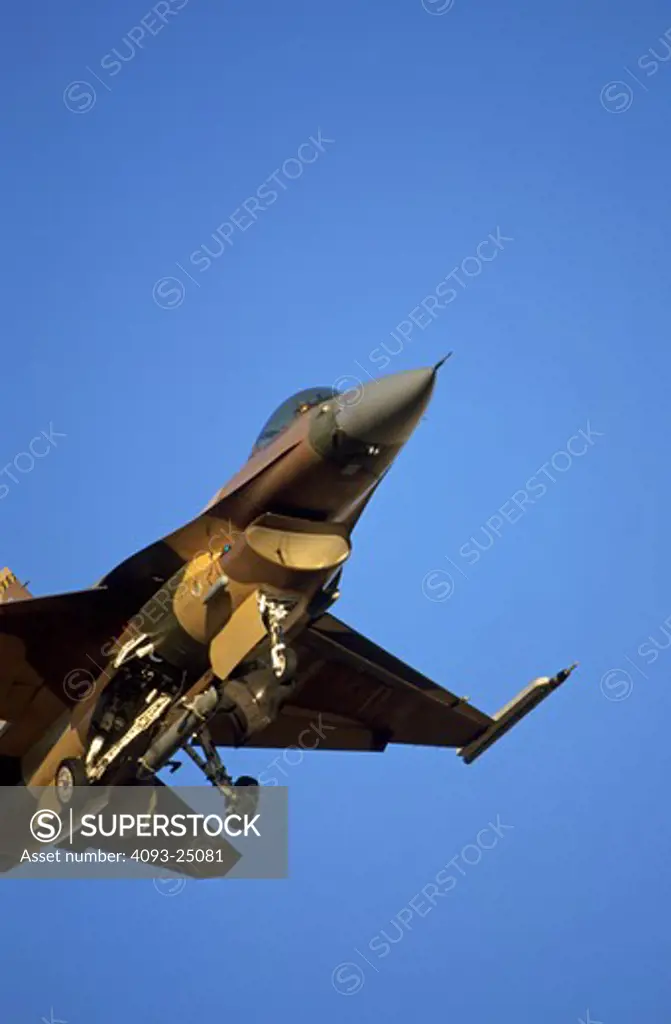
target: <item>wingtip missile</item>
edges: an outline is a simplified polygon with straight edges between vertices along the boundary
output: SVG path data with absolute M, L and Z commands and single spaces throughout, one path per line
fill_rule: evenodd
M 566 681 L 579 665 L 579 662 L 575 662 L 567 668 L 562 670 L 550 681 L 558 685 Z
M 466 746 L 456 751 L 466 764 L 470 764 L 503 736 L 568 679 L 579 663 L 575 663 L 569 667 L 560 671 L 553 678 L 541 677 L 534 680 L 511 701 L 502 708 L 493 716 L 491 724 L 482 733 Z

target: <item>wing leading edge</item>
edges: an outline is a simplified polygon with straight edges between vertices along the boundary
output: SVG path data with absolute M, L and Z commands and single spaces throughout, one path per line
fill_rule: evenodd
M 453 747 L 462 747 L 487 730 L 494 720 L 463 699 L 443 688 L 330 614 L 325 614 L 309 626 L 294 643 L 301 668 L 301 685 L 294 701 L 285 705 L 278 719 L 263 731 L 251 737 L 249 746 L 278 748 L 296 744 L 328 750 L 383 751 L 389 743 Z M 216 718 L 211 729 L 213 741 L 217 742 Z
M 248 746 L 278 748 L 295 745 L 310 749 L 362 751 L 384 751 L 388 743 L 456 748 L 467 764 L 474 760 L 564 681 L 572 670 L 566 670 L 555 677 L 536 680 L 492 717 L 423 675 L 332 615 L 326 613 L 307 628 L 295 643 L 301 667 L 302 683 L 294 701 L 285 705 L 277 720 L 261 732 L 251 737 Z M 210 731 L 217 744 L 217 723 L 215 718 Z

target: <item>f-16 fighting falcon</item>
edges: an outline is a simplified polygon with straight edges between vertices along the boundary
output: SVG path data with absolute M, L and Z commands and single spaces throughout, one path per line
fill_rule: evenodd
M 383 751 L 389 743 L 453 747 L 468 765 L 568 678 L 571 668 L 536 680 L 493 717 L 418 673 L 328 612 L 339 596 L 343 568 L 351 553 L 351 536 L 359 517 L 426 410 L 441 362 L 434 367 L 393 374 L 344 395 L 327 386 L 302 391 L 282 403 L 263 428 L 246 463 L 196 518 L 117 565 L 90 590 L 33 598 L 8 569 L 0 577 L 0 786 L 54 787 L 59 803 L 67 806 L 75 787 L 150 784 L 182 751 L 228 799 L 235 786 L 259 786 L 251 777 L 233 780 L 217 749 L 223 747 L 283 748 L 296 743 L 317 717 L 322 724 L 318 750 Z

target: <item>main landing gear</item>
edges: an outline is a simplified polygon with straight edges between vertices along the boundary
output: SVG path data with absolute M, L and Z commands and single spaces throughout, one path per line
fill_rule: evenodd
M 84 761 L 80 758 L 70 758 L 62 761 L 55 774 L 54 781 L 57 799 L 61 807 L 67 807 L 73 802 L 77 788 L 87 786 L 89 782 Z
M 150 781 L 162 768 L 178 769 L 174 757 L 182 748 L 229 802 L 240 805 L 242 790 L 250 791 L 243 801 L 248 809 L 258 800 L 258 780 L 244 775 L 234 781 L 221 761 L 207 725 L 217 716 L 217 740 L 223 746 L 239 746 L 272 723 L 296 688 L 298 660 L 295 652 L 286 642 L 283 625 L 296 603 L 292 599 L 260 593 L 257 598 L 258 610 L 267 634 L 265 649 L 237 669 L 233 676 L 221 681 L 209 670 L 209 686 L 187 700 L 179 695 L 192 684 L 186 678 L 186 671 L 172 667 L 145 647 L 126 651 L 116 679 L 103 695 L 103 700 L 95 712 L 88 750 L 83 758 L 63 760 L 54 779 L 59 802 L 66 807 L 79 786 L 140 783 Z

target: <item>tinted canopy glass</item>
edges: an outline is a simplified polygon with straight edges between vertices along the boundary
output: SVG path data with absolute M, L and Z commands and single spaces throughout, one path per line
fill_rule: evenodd
M 299 392 L 288 399 L 277 409 L 265 424 L 256 442 L 254 451 L 264 447 L 276 437 L 298 416 L 317 405 L 328 401 L 340 393 L 332 387 L 314 387 Z

